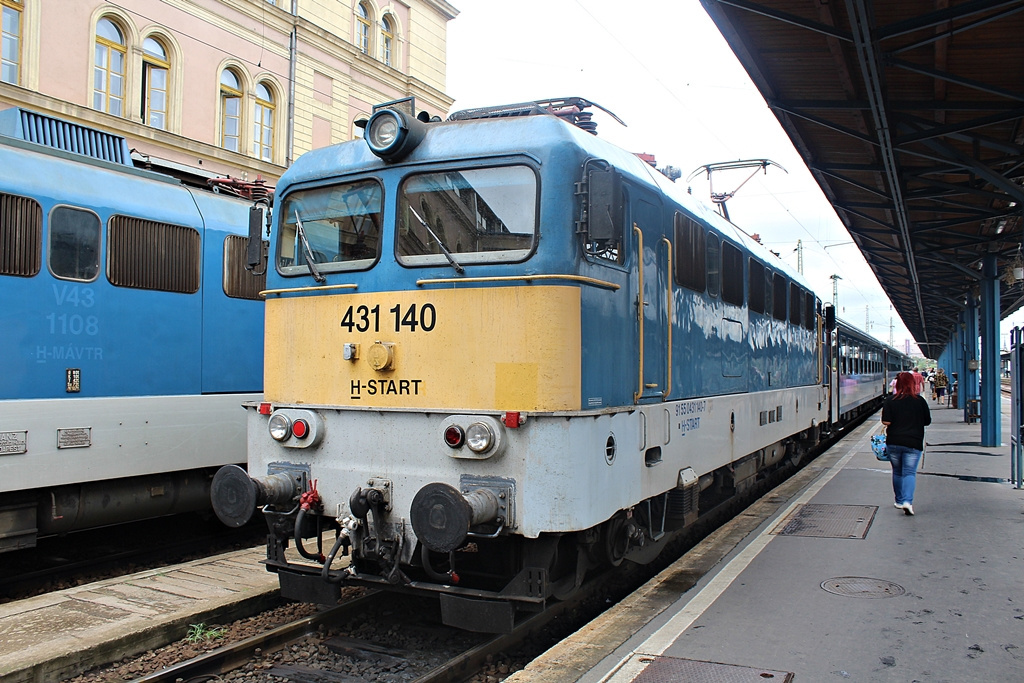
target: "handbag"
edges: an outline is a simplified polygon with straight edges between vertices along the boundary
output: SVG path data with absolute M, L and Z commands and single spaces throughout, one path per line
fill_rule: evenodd
M 889 461 L 889 456 L 887 451 L 886 438 L 885 434 L 871 436 L 871 447 L 876 457 L 880 461 Z

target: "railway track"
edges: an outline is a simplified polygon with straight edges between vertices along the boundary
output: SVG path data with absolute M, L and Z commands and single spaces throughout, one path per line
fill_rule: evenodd
M 441 625 L 437 601 L 398 593 L 367 593 L 364 589 L 344 588 L 344 604 L 298 620 L 245 638 L 256 629 L 226 625 L 240 640 L 195 657 L 196 649 L 180 641 L 156 651 L 151 662 L 128 677 L 142 675 L 158 666 L 166 667 L 139 680 L 148 681 L 203 681 L 221 677 L 238 683 L 265 683 L 287 679 L 296 683 L 353 683 L 357 681 L 432 681 L 499 680 L 522 666 L 632 592 L 714 530 L 737 515 L 752 502 L 800 470 L 795 466 L 773 471 L 742 498 L 730 498 L 705 513 L 684 536 L 675 541 L 657 561 L 645 566 L 625 565 L 589 580 L 568 600 L 550 603 L 546 612 L 520 620 L 512 634 L 491 637 L 461 631 Z M 110 675 L 121 677 L 133 661 L 126 660 L 105 671 L 94 670 L 80 681 L 111 680 Z M 830 438 L 826 448 L 851 430 L 852 426 Z M 810 452 L 800 465 L 812 462 L 819 452 Z M 173 653 L 180 652 L 195 659 L 182 660 Z
M 402 596 L 373 591 L 313 616 L 301 619 L 239 642 L 218 649 L 139 679 L 137 683 L 173 683 L 177 681 L 208 680 L 239 669 L 255 673 L 254 681 L 286 677 L 291 681 L 342 682 L 359 680 L 376 681 L 392 680 L 417 683 L 448 683 L 467 679 L 499 655 L 518 649 L 541 629 L 575 609 L 596 590 L 602 590 L 602 582 L 598 581 L 575 597 L 555 604 L 543 612 L 529 616 L 516 625 L 511 633 L 494 635 L 474 634 L 443 626 L 430 617 L 412 626 L 413 630 L 427 628 L 431 637 L 422 639 L 419 646 L 413 647 L 381 643 L 379 638 L 359 637 L 367 614 L 376 620 L 389 613 L 388 604 L 402 601 Z M 390 615 L 377 624 L 376 633 L 389 633 L 399 628 L 406 632 L 410 627 L 408 610 L 391 609 Z M 310 644 L 299 644 L 309 638 L 319 655 L 316 662 L 290 660 L 276 655 L 281 652 L 311 650 Z M 414 598 L 418 610 L 429 611 L 424 599 Z M 438 641 L 444 641 L 442 661 L 438 662 Z M 358 678 L 351 677 L 354 670 L 358 670 Z

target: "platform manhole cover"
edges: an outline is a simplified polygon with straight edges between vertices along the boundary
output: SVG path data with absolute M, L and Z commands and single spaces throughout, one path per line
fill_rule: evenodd
M 633 679 L 633 683 L 764 683 L 792 683 L 795 674 L 788 672 L 762 669 L 697 660 L 692 660 L 660 656 L 633 655 L 646 665 L 642 672 Z
M 776 535 L 829 538 L 865 539 L 878 508 L 874 506 L 819 504 L 806 504 L 799 507 L 772 530 Z
M 905 594 L 905 589 L 897 584 L 885 580 L 862 577 L 838 577 L 828 579 L 820 584 L 822 589 L 830 593 L 843 596 L 869 598 L 880 598 L 897 597 Z

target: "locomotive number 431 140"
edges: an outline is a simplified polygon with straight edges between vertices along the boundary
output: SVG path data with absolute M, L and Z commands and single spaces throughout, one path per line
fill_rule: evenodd
M 405 329 L 411 332 L 421 331 L 429 332 L 434 329 L 436 322 L 436 311 L 433 304 L 426 303 L 419 306 L 414 303 L 404 307 L 400 304 L 396 304 L 385 312 L 384 316 L 386 325 L 389 319 L 393 322 L 393 331 L 398 333 Z M 365 305 L 349 306 L 342 318 L 339 326 L 350 332 L 381 332 L 381 305 L 377 304 L 371 307 Z

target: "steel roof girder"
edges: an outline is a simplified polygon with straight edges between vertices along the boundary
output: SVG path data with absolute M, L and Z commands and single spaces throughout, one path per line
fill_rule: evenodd
M 896 222 L 903 237 L 902 242 L 911 282 L 914 290 L 919 319 L 924 326 L 926 318 L 923 304 L 920 297 L 920 284 L 917 274 L 910 237 L 908 218 L 902 195 L 899 172 L 891 137 L 887 112 L 885 107 L 883 77 L 878 45 L 872 37 L 871 14 L 865 0 L 845 0 L 854 39 L 854 43 L 864 85 L 871 107 L 886 177 L 896 214 Z
M 880 41 L 926 28 L 938 26 L 982 12 L 1007 7 L 1006 11 L 1000 11 L 974 21 L 944 30 L 922 39 L 890 50 L 889 54 L 896 54 L 912 50 L 974 29 L 994 21 L 998 21 L 1021 11 L 1024 7 L 1020 0 L 997 0 L 993 2 L 983 2 L 979 4 L 988 6 L 977 9 L 970 8 L 974 3 L 963 3 L 955 7 L 923 15 L 913 20 L 908 20 L 882 28 L 878 33 Z M 949 13 L 953 11 L 956 15 L 949 19 L 944 19 L 936 15 Z M 920 24 L 911 28 L 911 22 Z M 925 21 L 927 25 L 919 25 Z
M 884 190 L 880 190 L 864 184 L 837 173 L 831 172 L 816 165 L 810 167 L 810 170 L 819 172 L 823 175 L 833 178 L 868 193 L 882 198 L 890 202 L 893 200 Z
M 951 158 L 958 161 L 965 167 L 994 186 L 1002 190 L 1015 201 L 1019 203 L 1024 202 L 1024 188 L 1006 178 L 1000 173 L 990 168 L 978 160 L 964 154 L 950 145 L 934 139 L 920 141 L 924 145 L 933 150 L 947 155 Z
M 961 136 L 967 141 L 972 142 L 976 140 L 980 142 L 987 142 L 1000 145 L 1002 151 L 1009 153 L 1020 152 L 1022 148 L 1012 149 L 1006 149 L 1004 144 L 980 136 L 970 135 L 964 135 L 967 131 L 1008 122 L 1024 117 L 1024 107 L 1019 107 L 1014 109 L 957 123 L 940 126 L 933 125 L 909 135 L 898 136 L 894 143 L 898 146 L 906 145 L 929 138 Z M 921 122 L 926 122 L 922 119 L 917 120 Z
M 891 57 L 885 57 L 885 66 L 901 69 L 928 76 L 941 80 L 991 94 L 1018 101 L 1024 101 L 1024 93 L 1018 93 L 971 79 L 955 76 L 950 73 Z
M 757 3 L 746 0 L 714 0 L 719 4 L 733 7 L 785 23 L 848 42 L 853 40 L 851 35 L 838 29 L 834 26 L 811 20 L 778 10 L 766 7 Z
M 878 141 L 870 136 L 859 132 L 828 120 L 822 117 L 814 115 L 800 109 L 787 107 L 784 102 L 773 98 L 765 101 L 773 111 L 781 111 L 791 115 L 852 138 L 873 146 L 878 146 Z
M 983 12 L 1008 6 L 1021 5 L 1021 0 L 972 0 L 955 6 L 941 9 L 909 19 L 894 23 L 878 29 L 877 34 L 878 39 L 882 40 L 923 29 L 939 26 L 948 22 L 977 14 Z

